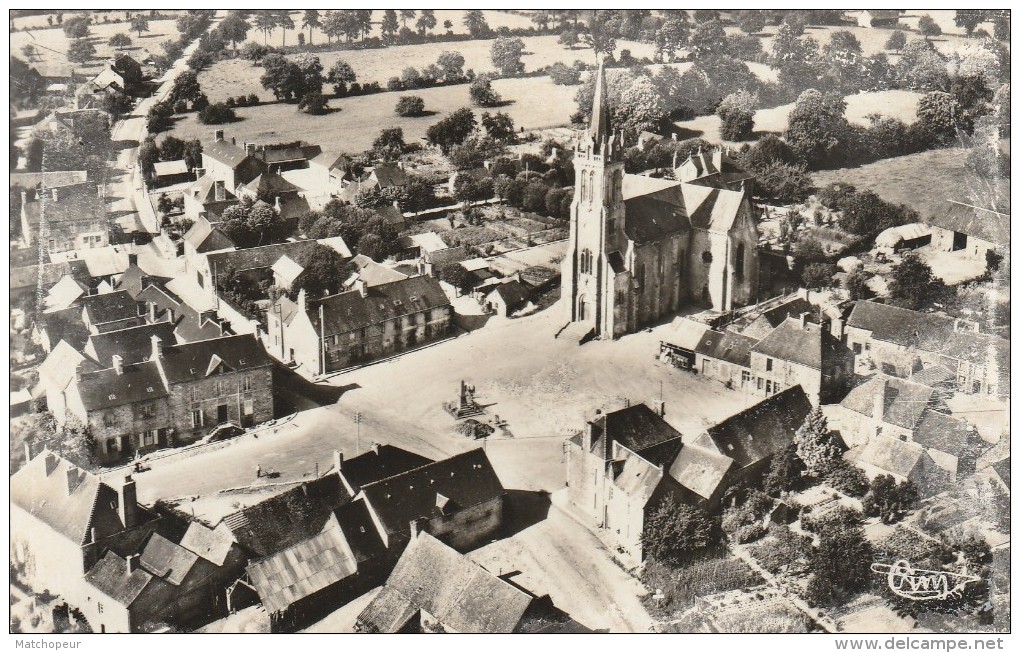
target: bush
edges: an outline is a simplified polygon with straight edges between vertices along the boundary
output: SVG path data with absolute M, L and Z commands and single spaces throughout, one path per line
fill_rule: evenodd
M 583 68 L 583 63 L 579 67 L 577 62 L 572 66 L 568 66 L 561 62 L 558 62 L 548 67 L 548 73 L 553 83 L 559 85 L 576 85 L 580 83 L 580 79 Z
M 827 481 L 831 486 L 847 495 L 859 498 L 864 496 L 868 492 L 869 484 L 867 477 L 862 470 L 842 459 L 841 459 L 831 466 L 827 474 Z
M 470 100 L 477 106 L 484 107 L 490 107 L 497 106 L 502 102 L 502 98 L 492 87 L 491 78 L 486 75 L 480 75 L 470 84 L 469 91 Z
M 423 98 L 419 96 L 403 96 L 399 98 L 395 108 L 397 115 L 404 117 L 415 117 L 420 116 L 424 113 L 425 105 Z
M 237 121 L 237 116 L 233 109 L 222 103 L 214 103 L 204 108 L 199 114 L 199 121 L 204 124 L 220 124 Z
M 738 544 L 748 543 L 759 539 L 765 535 L 768 529 L 762 524 L 757 522 L 742 527 L 736 531 L 733 537 Z
M 809 263 L 804 268 L 801 275 L 803 284 L 806 288 L 819 290 L 828 288 L 832 286 L 834 282 L 834 276 L 838 271 L 837 265 L 830 263 Z

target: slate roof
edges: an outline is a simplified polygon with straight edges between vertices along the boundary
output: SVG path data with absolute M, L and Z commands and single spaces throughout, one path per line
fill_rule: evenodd
M 807 322 L 802 329 L 798 319 L 789 318 L 768 335 L 752 347 L 751 351 L 767 356 L 821 370 L 827 354 L 835 354 L 845 346 L 821 325 Z
M 959 202 L 950 200 L 945 210 L 929 217 L 928 222 L 933 226 L 960 233 L 989 242 L 995 245 L 1008 246 L 1010 242 L 1010 215 L 990 209 L 977 207 Z
M 873 332 L 871 338 L 903 346 L 912 346 L 929 351 L 938 351 L 953 331 L 954 319 L 945 316 L 929 314 L 871 301 L 859 301 L 854 307 L 847 322 L 847 326 Z
M 232 532 L 237 543 L 256 557 L 269 556 L 320 533 L 335 509 L 351 499 L 336 475 L 331 474 L 310 481 L 234 513 L 224 518 L 222 523 Z
M 91 528 L 96 527 L 98 539 L 120 532 L 124 528 L 116 508 L 118 497 L 116 490 L 100 480 L 98 476 L 77 468 L 68 461 L 44 449 L 10 477 L 10 502 L 26 511 L 75 544 L 83 544 L 91 535 Z M 68 493 L 67 477 L 70 469 L 76 469 L 77 482 L 72 491 Z
M 375 167 L 371 174 L 378 182 L 380 188 L 384 189 L 395 186 L 402 186 L 408 184 L 408 178 L 404 170 L 393 164 L 383 164 Z
M 211 253 L 206 255 L 210 270 L 215 268 L 217 275 L 223 275 L 229 270 L 241 271 L 271 268 L 282 256 L 286 255 L 301 264 L 305 259 L 318 244 L 316 240 L 300 240 L 257 247 Z
M 798 385 L 782 391 L 708 429 L 707 433 L 719 452 L 731 458 L 741 467 L 747 467 L 786 448 L 793 442 L 795 432 L 799 429 L 811 411 L 811 404 L 802 388 Z
M 87 292 L 88 288 L 76 280 L 69 276 L 65 276 L 56 284 L 50 288 L 44 300 L 44 306 L 47 311 L 62 310 L 67 308 Z
M 264 148 L 257 152 L 256 156 L 268 164 L 277 164 L 287 162 L 317 159 L 323 154 L 320 145 L 300 144 L 287 147 L 282 147 Z M 334 162 L 336 158 L 334 155 Z
M 199 558 L 195 553 L 170 541 L 157 533 L 153 533 L 141 551 L 139 560 L 141 567 L 156 577 L 164 579 L 172 585 L 179 586 L 195 566 Z
M 235 203 L 240 200 L 224 186 L 224 200 L 215 200 L 215 184 L 217 180 L 212 175 L 206 174 L 201 177 L 184 191 L 191 197 L 203 205 L 214 202 L 226 202 Z
M 1004 370 L 1009 370 L 1009 357 L 1010 341 L 995 335 L 970 331 L 954 331 L 948 337 L 939 351 L 945 356 L 957 360 L 962 360 L 982 366 L 987 366 L 991 361 L 995 361 Z
M 946 453 L 958 458 L 967 453 L 969 448 L 975 443 L 975 433 L 964 421 L 928 408 L 922 415 L 921 419 L 913 433 L 913 440 L 928 449 L 932 449 Z
M 427 533 L 422 533 L 411 542 L 401 557 L 382 591 L 357 618 L 359 622 L 378 632 L 396 632 L 409 622 L 415 612 L 423 610 L 434 616 L 439 622 L 452 631 L 463 633 L 511 633 L 517 628 L 531 604 L 532 597 L 497 577 Z
M 656 240 L 689 229 L 690 222 L 679 182 L 671 182 L 652 192 L 628 195 L 632 193 L 638 193 L 652 183 L 644 182 L 645 178 L 634 175 L 624 175 L 623 191 L 625 206 L 625 232 L 629 238 L 639 244 Z M 632 177 L 639 177 L 640 181 L 630 182 Z M 664 180 L 653 180 L 660 183 Z
M 81 304 L 91 324 L 100 324 L 127 319 L 138 316 L 138 303 L 124 290 L 105 294 L 88 296 L 81 299 Z
M 357 573 L 357 564 L 340 528 L 332 528 L 248 566 L 247 570 L 267 612 L 271 614 L 285 611 L 289 606 Z
M 682 184 L 683 197 L 690 219 L 690 226 L 719 233 L 725 233 L 731 229 L 739 211 L 744 198 L 744 192 L 708 187 L 696 184 Z
M 637 404 L 632 406 L 604 414 L 591 421 L 593 431 L 592 444 L 592 451 L 601 454 L 602 439 L 607 437 L 607 444 L 616 441 L 630 450 L 643 455 L 644 450 L 667 441 L 682 438 L 681 434 L 645 404 Z M 611 454 L 613 448 L 606 446 L 607 453 Z
M 88 359 L 65 341 L 60 340 L 53 347 L 45 359 L 37 368 L 41 381 L 52 383 L 55 388 L 63 389 L 75 376 L 75 371 L 80 364 Z
M 500 284 L 493 289 L 492 293 L 499 294 L 509 310 L 513 310 L 527 303 L 530 297 L 530 291 L 525 285 L 518 281 L 514 280 Z
M 424 275 L 368 287 L 366 296 L 362 297 L 359 291 L 352 290 L 309 302 L 309 311 L 317 311 L 320 305 L 324 307 L 324 335 L 344 333 L 382 323 L 398 317 L 447 306 L 451 303 L 436 279 Z M 318 322 L 312 321 L 315 327 L 320 328 Z
M 902 441 L 897 438 L 884 436 L 877 436 L 869 439 L 868 443 L 864 446 L 857 460 L 859 464 L 870 465 L 884 472 L 893 474 L 906 479 L 925 454 L 924 447 L 917 443 Z
M 407 533 L 411 520 L 436 516 L 442 513 L 437 506 L 437 495 L 441 494 L 449 500 L 449 505 L 462 509 L 491 500 L 502 495 L 504 490 L 484 451 L 479 448 L 372 483 L 361 486 L 365 499 L 377 516 L 388 533 Z
M 208 313 L 203 314 L 196 311 L 168 288 L 165 283 L 160 281 L 147 287 L 137 295 L 136 300 L 157 304 L 157 319 L 164 319 L 168 310 L 173 310 L 175 318 L 175 328 L 174 333 L 177 340 L 186 343 L 216 339 L 230 334 L 230 330 L 223 321 Z M 164 345 L 173 344 L 173 340 L 165 340 Z
M 175 324 L 168 322 L 159 322 L 153 324 L 149 324 L 96 334 L 92 334 L 89 339 L 92 349 L 95 353 L 97 362 L 105 367 L 112 365 L 112 355 L 120 355 L 124 364 L 132 364 L 141 362 L 149 357 L 151 350 L 151 337 L 156 334 L 164 343 L 171 344 L 175 342 L 174 332 Z
M 844 408 L 873 418 L 876 396 L 883 395 L 884 416 L 882 421 L 911 431 L 915 428 L 932 400 L 934 390 L 929 386 L 893 377 L 876 377 L 852 389 L 843 400 L 840 405 Z
M 245 185 L 246 189 L 261 198 L 280 196 L 298 193 L 301 189 L 280 175 L 267 172 L 259 175 Z
M 84 346 L 89 338 L 90 332 L 81 319 L 82 311 L 80 307 L 73 306 L 62 311 L 57 311 L 40 315 L 38 321 L 40 328 L 45 330 L 50 343 L 51 347 L 61 340 L 65 341 L 73 348 L 80 351 Z
M 198 522 L 191 522 L 179 545 L 218 566 L 223 566 L 233 545 L 233 541 L 225 529 L 211 529 Z
M 386 554 L 386 548 L 366 502 L 360 499 L 346 504 L 337 509 L 331 519 L 335 521 L 336 526 L 340 528 L 355 559 L 358 564 Z
M 35 227 L 40 224 L 43 210 L 48 223 L 85 221 L 96 219 L 106 219 L 106 211 L 102 199 L 98 196 L 97 185 L 93 182 L 85 182 L 80 184 L 68 185 L 59 187 L 58 200 L 53 201 L 51 193 L 44 191 L 39 198 L 23 205 L 29 226 Z
M 778 327 L 788 318 L 799 318 L 801 314 L 807 313 L 807 320 L 814 323 L 818 323 L 818 306 L 812 304 L 807 300 L 801 297 L 795 297 L 790 300 L 761 313 L 759 317 L 764 319 L 768 324 L 774 328 Z
M 707 500 L 713 497 L 734 462 L 731 458 L 705 447 L 690 444 L 683 446 L 675 460 L 668 470 L 668 475 L 688 490 Z
M 140 567 L 128 574 L 126 560 L 112 551 L 108 551 L 85 575 L 85 580 L 122 606 L 131 606 L 148 588 L 161 589 L 168 589 L 166 581 L 159 579 Z M 146 606 L 148 610 L 153 611 L 156 606 Z M 164 584 L 164 588 L 158 587 Z
M 612 468 L 612 484 L 631 500 L 643 506 L 648 503 L 663 477 L 663 470 L 625 447 L 621 446 L 618 442 L 613 442 Z
M 751 351 L 758 341 L 746 336 L 728 331 L 717 331 L 709 329 L 704 332 L 695 348 L 696 352 L 705 356 L 743 367 L 749 368 L 751 363 Z
M 245 149 L 234 144 L 226 140 L 213 141 L 203 143 L 203 154 L 208 156 L 233 168 L 237 168 L 248 157 Z
M 79 393 L 85 409 L 91 411 L 132 404 L 169 396 L 156 363 L 150 361 L 123 366 L 123 373 L 119 375 L 113 367 L 93 372 L 83 373 L 77 384 Z
M 435 461 L 395 446 L 383 444 L 375 446 L 368 451 L 351 459 L 342 461 L 340 473 L 352 487 L 355 494 L 364 485 L 372 483 L 430 464 Z
M 204 379 L 217 368 L 221 366 L 227 371 L 240 371 L 254 369 L 270 365 L 271 361 L 261 342 L 249 334 L 243 334 L 174 345 L 164 344 L 161 363 L 168 382 L 172 384 Z
M 121 274 L 116 284 L 116 289 L 127 291 L 133 298 L 137 298 L 144 288 L 148 283 L 165 284 L 171 278 L 153 275 L 149 275 L 136 264 L 130 264 L 128 268 Z

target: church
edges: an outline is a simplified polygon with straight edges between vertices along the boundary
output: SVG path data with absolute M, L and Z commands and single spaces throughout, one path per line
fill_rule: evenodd
M 591 121 L 575 147 L 575 183 L 568 250 L 562 264 L 562 294 L 568 315 L 568 328 L 573 337 L 610 339 L 634 332 L 692 305 L 719 311 L 728 311 L 756 301 L 759 271 L 758 232 L 750 198 L 752 180 L 721 151 L 694 154 L 675 170 L 676 181 L 624 173 L 622 135 L 612 130 L 604 69 L 599 67 Z

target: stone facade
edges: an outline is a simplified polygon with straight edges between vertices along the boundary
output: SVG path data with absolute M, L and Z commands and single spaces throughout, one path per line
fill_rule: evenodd
M 218 374 L 200 380 L 170 385 L 168 408 L 169 421 L 173 428 L 174 444 L 191 442 L 201 438 L 221 423 L 230 422 L 246 427 L 273 419 L 274 410 L 272 375 L 272 366 L 267 366 L 256 369 Z M 195 413 L 200 412 L 201 418 Z

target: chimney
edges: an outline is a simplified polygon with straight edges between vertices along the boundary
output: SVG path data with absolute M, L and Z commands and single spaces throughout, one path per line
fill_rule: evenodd
M 280 197 L 278 194 L 274 199 L 274 210 L 278 213 L 280 213 L 282 209 L 281 208 L 281 202 Z
M 302 313 L 306 312 L 307 306 L 307 299 L 306 292 L 303 287 L 298 293 L 297 302 L 299 309 Z
M 797 289 L 797 296 L 800 298 L 810 302 L 810 290 L 802 287 Z
M 370 450 L 376 455 L 379 455 L 380 446 L 378 442 L 372 442 L 370 446 Z
M 343 454 L 337 450 L 333 450 L 333 466 L 335 471 L 339 471 L 342 469 L 343 459 Z
M 425 520 L 421 518 L 417 518 L 409 522 L 409 528 L 411 539 L 416 539 L 419 534 L 425 530 L 424 528 Z
M 214 183 L 214 195 L 215 201 L 225 201 L 225 180 L 216 180 Z
M 135 253 L 128 253 L 128 261 L 130 266 L 137 266 L 138 262 L 138 255 Z
M 81 476 L 78 468 L 71 464 L 66 471 L 66 490 L 69 497 L 78 486 L 81 480 Z
M 45 473 L 48 477 L 56 468 L 58 463 L 58 459 L 56 455 L 49 451 L 45 449 Z
M 58 202 L 60 198 L 59 195 L 59 188 L 54 188 L 52 189 L 51 190 L 51 195 L 52 199 L 54 202 Z
M 175 323 L 175 316 L 174 309 L 170 308 L 168 308 L 166 312 L 167 314 L 167 321 L 171 323 Z
M 873 411 L 872 417 L 875 421 L 880 423 L 884 421 L 885 405 L 885 400 L 888 381 L 884 377 L 877 381 L 876 391 L 874 396 Z
M 126 574 L 129 575 L 134 571 L 139 568 L 140 558 L 140 554 L 130 554 L 125 558 L 126 564 Z
M 26 440 L 24 446 L 24 451 L 26 459 L 26 464 L 32 460 L 33 456 L 32 443 L 30 440 Z
M 245 143 L 245 149 L 248 156 L 254 157 L 256 153 L 256 143 Z
M 675 142 L 678 141 L 678 136 L 676 132 L 672 132 L 671 135 L 671 140 Z
M 359 276 L 354 282 L 353 287 L 358 291 L 362 298 L 367 297 L 367 285 L 363 279 Z
M 115 353 L 112 357 L 112 366 L 118 376 L 123 374 L 123 360 L 121 356 Z
M 163 344 L 161 338 L 155 334 L 151 336 L 151 351 L 150 360 L 154 361 L 163 357 Z
M 148 304 L 149 312 L 149 319 L 148 317 L 150 323 L 156 323 L 157 319 L 157 307 L 155 302 L 149 302 Z
M 807 323 L 807 318 L 809 314 L 808 312 L 802 312 L 799 317 L 799 325 L 801 330 L 805 330 Z
M 236 145 L 236 137 L 232 137 L 231 139 L 231 143 L 234 145 Z
M 224 130 L 219 129 L 214 131 L 214 142 L 224 142 Z
M 138 507 L 136 490 L 136 486 L 132 476 L 129 474 L 124 476 L 124 481 L 118 493 L 118 510 L 121 521 L 125 529 L 129 529 L 136 525 L 138 518 Z
M 664 417 L 665 415 L 665 403 L 664 401 L 660 401 L 659 403 L 658 401 L 658 413 L 660 417 Z
M 672 158 L 672 167 L 674 170 L 678 167 L 677 164 L 678 154 L 675 150 Z
M 206 169 L 203 167 L 195 167 L 194 170 L 196 181 L 200 179 L 206 174 Z
M 90 542 L 95 544 L 97 539 L 96 534 L 96 529 L 93 525 L 90 530 Z

